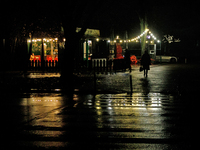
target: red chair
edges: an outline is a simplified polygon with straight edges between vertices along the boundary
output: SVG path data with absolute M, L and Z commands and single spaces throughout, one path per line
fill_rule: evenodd
M 51 61 L 52 63 L 52 57 L 51 56 L 47 56 L 47 60 L 48 62 Z
M 136 64 L 138 62 L 136 57 L 137 56 L 133 55 L 130 57 L 131 63 L 131 65 Z
M 55 57 L 54 59 L 54 63 L 56 60 L 58 63 L 58 57 Z
M 35 61 L 35 60 L 39 60 L 39 62 L 41 62 L 41 58 L 40 55 L 35 55 L 34 58 L 34 63 Z

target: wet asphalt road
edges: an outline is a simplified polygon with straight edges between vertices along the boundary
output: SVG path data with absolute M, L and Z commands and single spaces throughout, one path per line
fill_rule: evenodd
M 190 149 L 194 146 L 197 133 L 197 128 L 195 127 L 197 115 L 196 109 L 198 100 L 198 88 L 199 82 L 197 65 L 194 66 L 174 64 L 159 66 L 152 67 L 148 78 L 144 78 L 142 73 L 139 73 L 136 68 L 132 73 L 133 87 L 133 95 L 128 92 L 113 94 L 78 94 L 64 95 L 60 93 L 26 93 L 21 98 L 10 95 L 5 96 L 2 92 L 3 97 L 1 100 L 1 127 L 2 149 L 18 148 L 23 149 L 81 149 L 85 148 L 90 149 Z M 115 90 L 120 89 L 120 79 L 130 75 L 126 73 L 121 73 L 112 77 L 113 81 L 111 82 L 111 77 L 103 78 L 99 81 L 97 86 L 101 87 L 102 83 L 112 90 L 114 86 L 110 87 L 110 82 L 115 85 Z M 122 91 L 130 91 L 130 84 L 125 84 L 121 87 Z M 113 78 L 117 78 L 115 81 Z

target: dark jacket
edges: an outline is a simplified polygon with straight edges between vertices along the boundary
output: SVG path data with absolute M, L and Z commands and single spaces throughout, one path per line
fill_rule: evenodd
M 149 68 L 150 70 L 149 65 L 151 65 L 151 59 L 149 54 L 147 53 L 145 53 L 142 57 L 141 61 L 141 65 L 143 65 L 143 69 L 148 69 L 149 71 Z

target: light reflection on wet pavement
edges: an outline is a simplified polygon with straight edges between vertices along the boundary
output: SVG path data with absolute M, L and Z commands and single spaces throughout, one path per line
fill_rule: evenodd
M 182 76 L 178 76 L 180 73 L 179 66 L 165 65 L 152 68 L 148 78 L 143 78 L 141 73 L 132 71 L 133 85 L 133 91 L 132 96 L 129 92 L 118 94 L 97 94 L 95 95 L 79 93 L 79 94 L 64 95 L 60 93 L 24 93 L 23 98 L 12 97 L 4 98 L 1 102 L 2 126 L 1 136 L 5 141 L 2 142 L 7 149 L 11 148 L 32 149 L 67 149 L 81 149 L 85 148 L 90 149 L 192 149 L 194 136 L 196 133 L 194 126 L 197 113 L 195 113 L 196 100 L 195 97 L 198 93 L 198 88 L 192 88 L 197 86 L 200 80 L 193 70 L 185 71 Z M 127 74 L 120 73 L 119 75 L 112 76 L 108 76 L 100 81 L 103 86 L 108 86 L 115 83 L 117 89 L 124 89 L 121 91 L 130 91 L 129 85 L 124 87 L 120 86 L 121 82 L 116 83 L 114 78 L 124 77 L 128 84 Z M 116 87 L 106 87 L 111 88 L 110 92 Z M 196 85 L 192 85 L 195 81 Z
M 39 93 L 37 94 L 31 94 L 29 98 L 14 99 L 15 103 L 5 103 L 10 109 L 13 108 L 18 111 L 11 110 L 7 117 L 17 116 L 17 123 L 15 119 L 10 119 L 10 124 L 6 127 L 7 137 L 15 147 L 30 148 L 34 149 L 39 148 L 59 149 L 64 148 L 71 148 L 75 149 L 84 148 L 92 148 L 96 149 L 100 148 L 127 149 L 165 149 L 190 147 L 190 141 L 189 141 L 191 134 L 190 124 L 184 121 L 185 117 L 184 115 L 185 105 L 179 101 L 167 95 L 159 93 L 148 93 L 147 95 L 143 93 L 134 93 L 131 95 L 126 93 L 122 94 L 109 94 L 87 95 L 72 95 L 73 102 L 69 101 L 70 97 L 57 94 L 44 95 Z

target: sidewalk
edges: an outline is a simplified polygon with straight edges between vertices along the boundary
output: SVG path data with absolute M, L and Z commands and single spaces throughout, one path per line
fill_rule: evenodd
M 199 83 L 198 70 L 194 68 L 198 67 L 196 66 L 183 65 L 177 64 L 171 64 L 161 65 L 152 65 L 149 73 L 148 78 L 144 78 L 143 72 L 139 72 L 139 66 L 134 66 L 130 74 L 128 70 L 125 72 L 119 72 L 115 73 L 113 72 L 105 74 L 97 73 L 95 78 L 93 72 L 84 74 L 75 74 L 73 82 L 74 82 L 74 89 L 75 93 L 81 92 L 82 93 L 131 93 L 130 76 L 132 80 L 132 87 L 133 93 L 147 92 L 166 93 L 177 94 L 181 92 L 183 93 L 187 92 L 191 92 L 191 89 L 198 89 L 197 83 Z M 1 75 L 0 81 L 1 85 L 0 87 L 2 91 L 7 91 L 27 93 L 34 92 L 62 92 L 63 88 L 62 84 L 60 80 L 60 73 L 43 73 L 45 74 L 37 73 L 30 73 L 27 77 L 23 77 L 23 74 L 16 74 L 15 75 L 11 74 L 4 74 L 4 76 Z
M 59 81 L 59 77 L 31 78 L 14 78 L 9 82 L 10 77 L 3 77 L 8 81 L 5 82 L 16 87 L 9 93 L 3 93 L 1 104 L 2 108 L 1 111 L 2 117 L 1 138 L 3 139 L 1 147 L 5 149 L 13 148 L 26 149 L 81 149 L 85 148 L 90 149 L 182 149 L 192 149 L 195 144 L 195 138 L 198 128 L 195 127 L 197 115 L 196 111 L 198 106 L 196 97 L 198 93 L 200 80 L 199 81 L 198 66 L 180 65 L 168 64 L 170 65 L 160 65 L 152 67 L 147 78 L 143 77 L 143 73 L 136 69 L 130 74 L 127 72 L 108 75 L 102 74 L 97 75 L 97 90 L 102 89 L 96 93 L 87 90 L 93 89 L 93 81 L 91 81 L 91 75 L 86 74 L 78 76 L 76 84 L 80 90 L 70 94 L 64 94 L 60 91 L 54 92 L 46 91 L 44 92 L 39 89 L 43 86 L 47 89 L 52 86 L 54 88 L 60 85 Z M 17 88 L 25 86 L 19 91 L 23 92 L 19 97 L 12 96 Z M 35 92 L 24 93 L 25 88 L 36 88 Z M 132 76 L 133 90 L 132 95 L 130 92 L 130 75 Z M 11 83 L 15 80 L 15 84 Z

